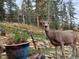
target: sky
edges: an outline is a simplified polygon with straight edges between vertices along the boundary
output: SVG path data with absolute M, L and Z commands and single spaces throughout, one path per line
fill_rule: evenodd
M 79 0 L 73 0 L 74 5 L 75 9 L 75 12 L 78 13 L 74 16 L 77 18 L 75 21 L 78 25 L 79 23 Z
M 16 4 L 21 8 L 22 0 L 16 0 Z
M 78 19 L 75 19 L 75 23 L 78 24 L 79 24 L 79 0 L 72 0 L 75 8 L 76 15 L 74 16 Z M 16 0 L 17 5 L 21 8 L 22 0 Z M 67 1 L 69 0 L 65 0 L 63 1 Z

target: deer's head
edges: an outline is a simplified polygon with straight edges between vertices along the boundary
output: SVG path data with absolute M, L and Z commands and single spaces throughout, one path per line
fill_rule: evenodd
M 43 21 L 43 26 L 45 30 L 48 29 L 49 29 L 49 22 L 47 21 Z

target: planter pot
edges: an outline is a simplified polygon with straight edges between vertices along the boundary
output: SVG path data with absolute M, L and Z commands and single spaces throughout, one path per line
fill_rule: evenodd
M 27 59 L 29 51 L 29 43 L 23 43 L 19 44 L 7 45 L 5 46 L 6 50 L 6 52 L 8 59 Z

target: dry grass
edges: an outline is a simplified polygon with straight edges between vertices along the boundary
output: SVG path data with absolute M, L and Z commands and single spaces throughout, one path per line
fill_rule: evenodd
M 43 30 L 34 26 L 25 24 L 15 23 L 0 23 L 0 27 L 1 27 L 7 30 L 19 29 L 24 30 L 32 31 L 36 33 L 40 33 L 44 31 Z M 54 46 L 50 46 L 50 44 L 47 44 L 50 42 L 48 40 L 44 42 L 40 41 L 37 42 L 37 46 L 39 47 L 43 50 L 41 51 L 44 52 L 46 56 L 49 57 L 49 56 L 53 58 L 51 59 L 55 59 L 55 52 L 54 48 L 49 48 Z M 69 59 L 71 59 L 69 58 L 74 59 L 72 58 L 71 58 L 71 57 L 72 51 L 71 53 L 72 49 L 69 47 L 65 47 L 65 53 L 66 51 L 65 55 L 66 53 L 66 58 Z M 78 53 L 79 51 L 79 32 L 76 32 L 77 38 L 77 45 Z M 61 51 L 62 50 L 58 49 L 58 58 L 61 59 Z M 3 55 L 1 59 L 6 59 L 6 55 L 4 57 Z M 76 59 L 79 59 L 79 53 L 78 54 L 78 55 Z M 30 45 L 33 47 L 33 46 L 32 42 Z M 0 41 L 3 45 L 3 43 L 6 44 L 3 42 Z M 2 39 L 7 39 L 5 37 Z M 42 48 L 44 48 L 46 49 L 42 49 Z M 47 49 L 46 47 L 47 45 Z M 46 51 L 47 53 L 45 53 Z M 45 58 L 47 59 L 49 58 Z M 10 36 L 10 35 L 9 34 L 9 36 Z M 45 42 L 46 42 L 46 43 L 45 44 Z M 46 45 L 46 46 L 45 47 L 45 45 Z M 48 51 L 49 52 L 47 52 L 47 51 Z
M 31 31 L 36 33 L 40 33 L 44 31 L 40 28 L 36 27 L 32 25 L 23 24 L 17 23 L 10 23 L 6 22 L 8 23 L 0 23 L 0 27 L 4 27 L 3 28 L 8 30 L 13 29 L 18 29 Z

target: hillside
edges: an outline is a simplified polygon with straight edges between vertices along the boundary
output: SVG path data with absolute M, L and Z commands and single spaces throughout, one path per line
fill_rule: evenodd
M 36 33 L 40 33 L 44 31 L 42 29 L 32 25 L 23 24 L 19 23 L 12 23 L 6 22 L 8 23 L 0 23 L 0 27 L 5 29 L 6 30 L 10 31 L 18 29 L 21 30 L 31 31 Z

